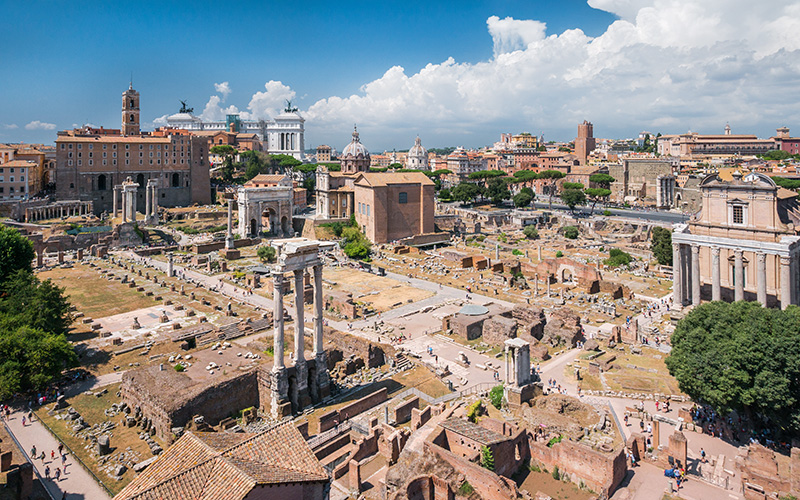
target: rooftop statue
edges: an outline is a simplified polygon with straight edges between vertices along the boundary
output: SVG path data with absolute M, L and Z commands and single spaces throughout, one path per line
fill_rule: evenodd
M 191 114 L 193 112 L 193 108 L 187 107 L 186 101 L 182 100 L 180 100 L 181 104 L 182 104 L 181 108 L 179 112 L 182 113 L 187 113 Z

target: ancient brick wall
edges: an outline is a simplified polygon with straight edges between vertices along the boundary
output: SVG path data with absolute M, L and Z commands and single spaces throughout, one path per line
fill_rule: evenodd
M 506 500 L 519 497 L 519 492 L 513 482 L 459 456 L 441 447 L 426 441 L 423 445 L 425 453 L 432 453 L 448 463 L 467 480 L 484 500 Z
M 388 389 L 385 387 L 339 409 L 340 423 L 371 408 L 386 401 L 388 398 Z
M 407 422 L 411 417 L 412 409 L 419 409 L 419 398 L 415 396 L 414 397 L 405 402 L 404 402 L 397 406 L 394 410 L 394 416 L 395 424 L 401 424 Z
M 529 449 L 531 460 L 544 464 L 549 470 L 558 465 L 560 471 L 567 473 L 574 483 L 581 480 L 592 490 L 609 495 L 616 489 L 624 478 L 627 470 L 627 465 L 623 448 L 609 454 L 598 452 L 586 446 L 569 441 L 562 441 L 549 448 L 546 443 L 538 442 L 531 438 L 529 442 Z
M 368 368 L 373 368 L 381 366 L 386 363 L 386 358 L 394 356 L 394 350 L 390 345 L 374 343 L 360 337 L 348 334 L 326 327 L 324 331 L 324 339 L 328 356 L 328 367 L 331 371 L 337 362 L 352 356 L 361 357 Z
M 431 416 L 431 406 L 427 406 L 425 409 L 421 410 L 414 408 L 411 412 L 411 429 L 415 430 L 419 428 L 430 420 Z
M 501 345 L 507 340 L 516 337 L 517 327 L 517 322 L 513 319 L 498 315 L 487 319 L 483 324 L 483 340 L 488 343 L 492 344 Z

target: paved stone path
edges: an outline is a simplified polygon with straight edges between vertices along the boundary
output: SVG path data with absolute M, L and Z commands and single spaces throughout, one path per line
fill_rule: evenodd
M 38 453 L 45 452 L 46 458 L 44 462 L 38 459 L 32 460 L 33 465 L 42 478 L 42 482 L 53 498 L 60 500 L 64 492 L 69 500 L 108 500 L 112 498 L 78 462 L 73 456 L 67 454 L 67 466 L 62 469 L 62 475 L 60 481 L 55 481 L 54 476 L 56 467 L 61 467 L 61 460 L 58 456 L 58 441 L 37 418 L 31 423 L 27 422 L 24 428 L 22 424 L 22 411 L 14 411 L 7 422 L 9 429 L 22 447 L 26 455 L 30 453 L 31 448 L 35 445 Z M 51 479 L 45 479 L 44 468 L 49 465 L 51 469 Z M 56 450 L 56 458 L 53 463 L 50 459 L 50 450 Z

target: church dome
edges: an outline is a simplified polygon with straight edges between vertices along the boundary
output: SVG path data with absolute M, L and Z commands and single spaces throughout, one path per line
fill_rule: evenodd
M 359 157 L 359 156 L 367 158 L 370 156 L 369 153 L 363 144 L 360 143 L 359 133 L 358 133 L 356 128 L 354 126 L 354 131 L 352 135 L 352 139 L 350 143 L 343 149 L 342 156 L 343 158 L 348 157 Z
M 415 140 L 415 145 L 408 151 L 408 156 L 419 157 L 427 157 L 428 151 L 421 145 L 421 141 L 418 135 Z

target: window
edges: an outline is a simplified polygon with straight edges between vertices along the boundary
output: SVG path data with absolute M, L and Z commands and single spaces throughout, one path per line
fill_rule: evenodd
M 367 215 L 369 218 L 370 214 L 370 205 L 367 205 Z
M 743 207 L 741 206 L 734 206 L 733 209 L 733 223 L 736 224 L 744 224 Z
M 399 194 L 398 203 L 401 204 L 405 204 L 409 201 L 408 200 L 407 192 L 400 192 Z
M 177 173 L 173 173 L 172 178 L 172 187 L 178 187 L 180 186 L 179 179 L 179 174 Z

